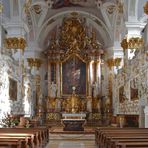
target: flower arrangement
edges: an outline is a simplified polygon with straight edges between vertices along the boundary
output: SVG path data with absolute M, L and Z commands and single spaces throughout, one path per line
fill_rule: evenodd
M 1 121 L 0 125 L 2 125 L 2 127 L 14 127 L 18 125 L 19 123 L 18 117 L 17 119 L 16 117 L 12 115 L 7 113 Z

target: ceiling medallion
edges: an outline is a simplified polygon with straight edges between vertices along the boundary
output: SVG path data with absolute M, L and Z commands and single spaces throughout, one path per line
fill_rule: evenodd
M 37 5 L 37 4 L 33 6 L 34 10 L 36 14 L 40 14 L 42 10 L 40 5 Z
M 109 5 L 106 10 L 107 10 L 108 13 L 111 14 L 113 13 L 115 9 L 115 5 Z

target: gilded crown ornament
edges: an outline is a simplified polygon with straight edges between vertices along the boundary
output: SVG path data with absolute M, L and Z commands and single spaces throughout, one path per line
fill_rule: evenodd
M 102 45 L 97 41 L 96 34 L 96 30 L 94 29 L 93 31 L 88 29 L 86 25 L 86 19 L 79 16 L 77 12 L 73 12 L 70 17 L 65 17 L 63 20 L 62 24 L 59 28 L 59 32 L 55 32 L 56 31 L 51 32 L 50 42 L 49 49 L 45 54 L 47 53 L 50 58 L 49 59 L 53 61 L 54 60 L 58 60 L 62 61 L 70 56 L 70 55 L 75 54 L 79 55 L 85 61 L 89 61 L 90 57 L 93 56 L 97 57 L 101 55 L 99 54 L 103 54 L 101 49 Z
M 73 18 L 65 18 L 65 20 L 63 22 L 62 31 L 61 31 L 59 44 L 61 48 L 65 48 L 66 47 L 68 49 L 75 49 L 75 48 L 79 49 L 83 49 L 84 47 L 84 40 L 86 35 L 85 34 L 85 29 L 83 25 L 79 19 L 77 18 L 75 18 L 71 17 Z

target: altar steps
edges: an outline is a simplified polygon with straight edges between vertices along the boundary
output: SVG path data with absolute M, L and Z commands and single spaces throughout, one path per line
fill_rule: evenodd
M 94 130 L 93 128 L 85 128 L 85 130 L 83 131 L 63 131 L 63 128 L 57 127 L 53 127 L 55 128 L 51 128 L 49 132 L 50 141 L 51 140 L 56 140 L 54 139 L 59 140 L 93 140 L 95 139 L 95 135 Z

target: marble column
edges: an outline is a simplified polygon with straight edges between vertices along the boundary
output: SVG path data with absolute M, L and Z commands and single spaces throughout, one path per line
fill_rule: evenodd
M 48 96 L 50 96 L 50 91 L 51 79 L 51 64 L 48 60 Z
M 145 106 L 144 110 L 145 116 L 145 128 L 148 128 L 148 106 Z
M 61 87 L 60 80 L 60 63 L 58 61 L 56 64 L 56 76 L 57 90 L 57 97 L 60 97 L 60 85 Z
M 88 65 L 88 96 L 92 96 L 92 87 L 94 75 L 93 74 L 93 62 L 95 61 L 90 61 Z

